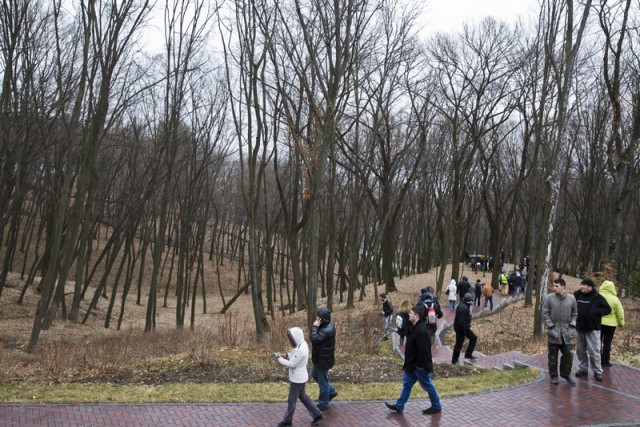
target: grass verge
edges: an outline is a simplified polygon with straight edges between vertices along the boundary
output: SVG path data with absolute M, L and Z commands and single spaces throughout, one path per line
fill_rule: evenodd
M 54 384 L 44 385 L 21 383 L 0 383 L 0 403 L 64 403 L 68 404 L 85 403 L 232 403 L 247 402 L 286 402 L 288 391 L 288 383 L 276 383 L 235 384 L 223 383 L 173 383 L 156 386 L 138 385 L 84 384 Z M 539 373 L 536 369 L 527 368 L 503 371 L 483 370 L 480 374 L 453 378 L 434 379 L 434 383 L 441 397 L 445 398 L 523 384 L 539 378 Z M 368 383 L 364 384 L 334 383 L 339 392 L 339 400 L 358 401 L 396 399 L 402 388 L 401 374 L 397 376 L 399 381 L 390 383 Z M 415 398 L 428 398 L 427 394 L 417 385 L 411 396 Z M 318 392 L 317 383 L 309 383 L 306 390 L 310 396 L 316 396 Z

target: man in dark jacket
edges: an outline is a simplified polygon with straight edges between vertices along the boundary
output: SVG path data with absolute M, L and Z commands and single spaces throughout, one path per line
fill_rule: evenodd
M 465 358 L 470 359 L 475 359 L 473 352 L 477 341 L 477 337 L 471 329 L 472 312 L 470 308 L 473 301 L 473 294 L 468 293 L 463 296 L 463 303 L 459 304 L 456 310 L 454 321 L 454 329 L 456 336 L 456 340 L 452 357 L 452 364 L 458 364 L 460 354 L 465 338 L 469 338 L 469 343 L 465 352 Z
M 388 409 L 399 413 L 403 412 L 405 406 L 409 399 L 411 391 L 416 382 L 419 382 L 422 388 L 428 393 L 431 404 L 431 407 L 423 410 L 423 414 L 435 414 L 441 412 L 441 405 L 438 394 L 431 380 L 430 374 L 433 370 L 433 366 L 431 350 L 431 345 L 425 324 L 422 320 L 425 315 L 425 311 L 424 306 L 414 306 L 409 314 L 409 319 L 412 326 L 406 340 L 405 357 L 403 368 L 403 386 L 402 391 L 395 404 L 384 403 Z
M 576 354 L 578 358 L 579 366 L 575 376 L 580 377 L 587 376 L 590 362 L 596 381 L 603 381 L 600 350 L 600 329 L 602 317 L 610 313 L 611 309 L 606 300 L 595 288 L 593 280 L 587 278 L 581 281 L 581 289 L 574 293 L 577 304 L 577 316 L 576 325 L 577 337 Z
M 466 276 L 463 276 L 459 282 L 457 291 L 461 301 L 463 300 L 464 296 L 468 293 L 471 286 Z
M 384 330 L 382 340 L 387 340 L 393 316 L 394 308 L 386 293 L 381 293 L 380 296 L 383 303 L 381 312 L 384 317 L 384 321 L 383 326 Z
M 334 365 L 335 357 L 335 339 L 336 331 L 334 326 L 331 322 L 331 313 L 327 307 L 320 307 L 316 314 L 316 318 L 311 331 L 312 353 L 312 376 L 319 386 L 318 408 L 322 411 L 326 411 L 329 407 L 329 402 L 336 397 L 338 393 L 329 381 L 328 377 L 329 371 Z

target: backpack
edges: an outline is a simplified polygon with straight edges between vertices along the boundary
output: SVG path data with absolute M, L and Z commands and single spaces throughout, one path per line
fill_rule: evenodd
M 434 299 L 432 295 L 428 294 L 424 301 L 424 304 L 427 310 L 426 318 L 425 320 L 426 324 L 430 325 L 434 325 L 437 324 L 437 318 L 435 308 Z

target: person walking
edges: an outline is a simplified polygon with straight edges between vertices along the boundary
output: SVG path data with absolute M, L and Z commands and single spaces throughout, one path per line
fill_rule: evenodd
M 612 366 L 610 359 L 611 347 L 615 332 L 617 327 L 623 327 L 625 322 L 624 319 L 624 309 L 618 297 L 614 283 L 611 281 L 605 280 L 601 285 L 599 289 L 600 294 L 607 300 L 612 312 L 602 317 L 601 326 L 601 363 L 602 367 L 608 367 Z
M 499 279 L 501 290 L 501 295 L 503 296 L 507 296 L 508 294 L 508 277 L 504 270 L 502 270 L 501 275 L 500 273 Z
M 416 382 L 419 382 L 421 387 L 427 392 L 431 403 L 430 407 L 421 411 L 425 414 L 430 415 L 440 413 L 442 409 L 438 393 L 431 379 L 431 374 L 433 371 L 433 365 L 431 349 L 431 344 L 425 324 L 422 320 L 425 316 L 425 310 L 424 306 L 414 306 L 409 313 L 410 322 L 412 326 L 408 335 L 407 334 L 405 357 L 403 367 L 403 385 L 401 393 L 399 397 L 394 404 L 385 403 L 386 407 L 392 411 L 402 413 L 410 397 L 411 391 Z
M 471 285 L 468 280 L 467 276 L 463 276 L 457 286 L 457 293 L 459 296 L 461 302 L 463 298 L 467 293 L 468 293 L 471 287 Z
M 484 296 L 484 308 L 488 308 L 487 307 L 488 302 L 490 305 L 490 311 L 493 311 L 493 292 L 494 292 L 493 288 L 490 283 L 485 283 L 482 288 L 482 293 Z
M 405 340 L 408 333 L 410 324 L 409 319 L 409 314 L 411 307 L 410 303 L 406 300 L 402 302 L 402 303 L 396 315 L 396 332 L 400 338 L 398 343 L 400 352 L 404 352 L 405 348 Z M 397 350 L 395 347 L 393 351 Z M 395 339 L 393 342 L 395 343 Z
M 425 289 L 428 291 L 424 294 L 424 299 L 422 299 L 422 304 L 425 308 L 425 316 L 424 320 L 429 336 L 432 347 L 436 342 L 436 334 L 438 327 L 437 320 L 443 317 L 443 313 L 434 289 L 433 287 L 429 286 Z
M 571 376 L 573 360 L 572 348 L 574 344 L 574 339 L 577 315 L 577 304 L 574 296 L 566 292 L 566 284 L 565 280 L 560 278 L 553 281 L 553 292 L 547 295 L 543 303 L 542 312 L 542 318 L 547 327 L 548 361 L 548 368 L 551 384 L 558 384 L 558 353 L 561 352 L 560 367 L 560 376 L 566 380 L 569 384 L 575 385 L 575 381 Z
M 579 368 L 575 375 L 577 377 L 587 376 L 590 363 L 594 373 L 596 381 L 603 381 L 603 373 L 601 364 L 600 349 L 600 332 L 602 317 L 612 312 L 606 300 L 596 289 L 593 280 L 589 278 L 584 278 L 581 283 L 581 289 L 574 293 L 577 303 L 577 309 L 578 311 L 576 324 L 577 338 L 576 352 L 579 363 Z
M 335 339 L 336 331 L 334 326 L 331 322 L 331 313 L 329 309 L 325 307 L 320 307 L 316 313 L 316 319 L 313 324 L 311 332 L 312 352 L 312 377 L 318 383 L 319 389 L 318 408 L 322 411 L 328 410 L 330 401 L 336 397 L 338 393 L 329 381 L 329 370 L 333 367 L 335 360 Z
M 458 364 L 460 354 L 465 338 L 469 338 L 469 342 L 465 352 L 464 358 L 469 359 L 475 359 L 473 353 L 477 341 L 477 337 L 471 329 L 472 312 L 470 307 L 473 300 L 472 294 L 468 293 L 463 297 L 463 301 L 457 306 L 454 322 L 454 330 L 456 335 L 456 339 L 452 357 L 452 364 Z
M 383 326 L 384 330 L 382 340 L 388 340 L 389 331 L 393 317 L 393 310 L 394 312 L 393 306 L 391 302 L 388 298 L 386 293 L 381 293 L 380 295 L 382 302 L 382 310 L 381 312 L 384 317 L 384 321 Z
M 456 303 L 456 298 L 457 290 L 456 283 L 455 279 L 451 279 L 451 280 L 446 290 L 446 292 L 448 296 L 448 307 L 451 309 L 455 309 Z
M 276 353 L 277 360 L 282 365 L 288 367 L 289 388 L 288 403 L 287 409 L 283 421 L 278 424 L 278 427 L 293 426 L 292 421 L 298 399 L 300 400 L 313 418 L 311 425 L 319 425 L 324 418 L 322 413 L 307 394 L 305 389 L 308 378 L 307 366 L 309 351 L 302 329 L 298 327 L 288 329 L 287 334 L 292 347 L 291 353 Z
M 474 286 L 475 295 L 474 302 L 474 306 L 476 306 L 480 307 L 481 305 L 482 288 L 482 284 L 480 279 L 477 279 Z

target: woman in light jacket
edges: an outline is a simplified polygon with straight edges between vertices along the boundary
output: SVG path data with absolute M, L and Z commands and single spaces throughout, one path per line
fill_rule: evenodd
M 448 302 L 448 307 L 451 309 L 455 309 L 456 305 L 456 300 L 457 288 L 455 279 L 451 279 L 450 283 L 447 288 Z
M 611 367 L 610 356 L 612 342 L 615 332 L 617 326 L 624 327 L 624 309 L 617 295 L 615 286 L 612 281 L 605 280 L 601 285 L 599 290 L 600 294 L 604 297 L 611 308 L 611 313 L 602 317 L 601 324 L 601 359 L 603 367 Z
M 288 367 L 288 373 L 290 384 L 288 400 L 288 407 L 283 420 L 277 427 L 291 426 L 298 398 L 302 402 L 313 418 L 311 425 L 318 425 L 324 417 L 320 410 L 306 393 L 305 387 L 309 377 L 307 369 L 307 365 L 309 354 L 308 346 L 304 338 L 304 334 L 301 328 L 297 327 L 288 329 L 287 334 L 292 347 L 291 352 L 282 354 L 276 353 L 280 364 Z

